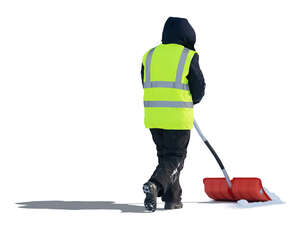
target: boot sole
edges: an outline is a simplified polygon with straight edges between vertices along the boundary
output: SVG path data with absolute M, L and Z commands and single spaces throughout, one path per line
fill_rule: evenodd
M 143 191 L 146 195 L 146 197 L 144 201 L 144 205 L 147 210 L 153 212 L 156 210 L 157 203 L 156 200 L 156 196 L 155 194 L 151 189 L 149 185 L 143 185 Z

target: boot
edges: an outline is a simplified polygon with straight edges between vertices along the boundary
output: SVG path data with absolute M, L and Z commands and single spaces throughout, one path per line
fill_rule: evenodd
M 165 202 L 164 210 L 165 209 L 181 209 L 183 206 L 182 202 Z
M 144 201 L 144 205 L 147 210 L 153 212 L 156 210 L 157 204 L 157 193 L 158 195 L 157 186 L 155 184 L 149 181 L 143 185 L 143 190 L 146 195 L 146 197 Z

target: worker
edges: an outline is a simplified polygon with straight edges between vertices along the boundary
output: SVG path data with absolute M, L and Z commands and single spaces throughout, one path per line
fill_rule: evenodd
M 199 103 L 204 95 L 205 83 L 199 64 L 199 56 L 195 50 L 194 46 L 196 39 L 196 34 L 186 18 L 169 17 L 165 23 L 162 36 L 162 44 L 150 49 L 144 56 L 142 66 L 141 73 L 144 92 L 144 119 L 145 127 L 150 129 L 153 140 L 156 145 L 158 160 L 158 165 L 150 178 L 143 186 L 143 190 L 146 196 L 144 203 L 145 208 L 149 211 L 155 212 L 157 205 L 157 197 L 161 197 L 165 203 L 164 209 L 178 209 L 183 207 L 181 200 L 182 190 L 179 181 L 180 172 L 183 168 L 190 136 L 190 131 L 193 126 L 193 105 Z

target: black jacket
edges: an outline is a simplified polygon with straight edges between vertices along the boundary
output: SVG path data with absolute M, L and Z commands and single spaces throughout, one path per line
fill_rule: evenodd
M 194 46 L 196 39 L 196 35 L 192 27 L 189 23 L 187 19 L 183 18 L 169 17 L 166 22 L 164 26 L 162 37 L 162 43 L 165 44 L 174 43 L 179 44 L 191 50 L 195 50 Z M 195 104 L 199 103 L 204 95 L 205 87 L 205 83 L 203 75 L 200 69 L 199 62 L 199 57 L 197 53 L 193 57 L 190 66 L 189 73 L 187 76 L 189 88 L 192 96 L 193 102 Z M 144 80 L 144 67 L 142 63 L 141 75 L 143 83 Z

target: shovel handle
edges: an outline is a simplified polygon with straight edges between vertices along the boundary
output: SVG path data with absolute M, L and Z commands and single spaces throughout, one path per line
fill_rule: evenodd
M 217 154 L 213 148 L 203 134 L 200 129 L 195 119 L 194 122 L 194 126 L 199 135 L 214 157 L 216 160 L 222 171 L 227 183 L 230 189 L 232 186 L 232 184 L 225 168 L 222 162 Z

